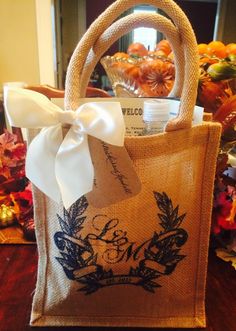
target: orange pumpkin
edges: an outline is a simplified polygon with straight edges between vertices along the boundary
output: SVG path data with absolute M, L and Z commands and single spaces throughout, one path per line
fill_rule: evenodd
M 207 51 L 208 45 L 204 43 L 200 43 L 202 44 L 198 44 L 198 51 L 199 55 L 207 54 L 208 50 Z
M 227 44 L 226 47 L 226 52 L 227 56 L 232 54 L 236 55 L 236 43 L 229 43 L 231 44 Z
M 168 41 L 169 40 L 162 39 L 164 40 L 162 40 L 156 45 L 155 52 L 157 51 L 161 51 L 165 53 L 167 57 L 171 52 L 172 50 L 170 45 Z
M 224 58 L 226 57 L 226 49 L 225 44 L 220 41 L 213 41 L 209 43 L 207 49 L 207 54 L 217 56 L 215 57 Z
M 133 43 L 129 45 L 127 52 L 129 55 L 133 56 L 137 56 L 141 57 L 146 56 L 148 55 L 148 51 L 145 46 L 141 43 L 140 43 L 136 42 L 138 43 Z

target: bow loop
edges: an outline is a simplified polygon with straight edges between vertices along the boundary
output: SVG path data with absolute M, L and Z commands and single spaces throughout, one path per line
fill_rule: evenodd
M 108 143 L 118 146 L 123 146 L 125 130 L 124 122 L 121 107 L 118 102 L 91 102 L 83 104 L 75 111 L 64 111 L 54 104 L 48 99 L 40 93 L 19 88 L 8 87 L 4 94 L 4 102 L 8 118 L 11 125 L 20 127 L 31 128 L 37 128 L 44 127 L 31 143 L 28 149 L 26 160 L 26 175 L 39 189 L 51 198 L 58 202 L 62 199 L 65 208 L 69 208 L 73 203 L 83 195 L 92 190 L 94 175 L 94 171 L 89 150 L 87 135 L 91 135 Z M 70 124 L 71 126 L 63 140 L 62 134 L 62 124 Z
M 41 128 L 58 124 L 58 118 L 57 114 L 62 111 L 59 107 L 54 104 L 45 96 L 37 92 L 31 91 L 26 89 L 10 87 L 4 87 L 4 103 L 8 119 L 11 126 L 26 128 Z
M 81 126 L 81 131 L 91 135 L 108 143 L 119 146 L 123 146 L 124 142 L 124 138 L 125 130 L 123 117 L 120 105 L 118 102 L 100 102 L 94 103 L 90 102 L 80 106 L 76 113 L 77 114 L 75 122 Z

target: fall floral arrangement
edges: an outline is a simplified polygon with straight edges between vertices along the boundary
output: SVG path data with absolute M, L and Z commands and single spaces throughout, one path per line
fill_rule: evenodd
M 217 164 L 215 183 L 213 212 L 212 221 L 212 235 L 219 245 L 224 248 L 231 254 L 236 257 L 236 167 L 235 151 L 236 143 L 236 44 L 233 43 L 226 45 L 219 41 L 213 41 L 207 45 L 203 44 L 198 45 L 199 51 L 199 61 L 200 73 L 198 93 L 198 103 L 204 107 L 204 111 L 212 113 L 213 120 L 221 122 L 222 128 L 222 132 L 220 148 Z M 230 168 L 231 172 L 227 172 Z
M 0 137 L 0 227 L 2 228 L 14 224 L 19 224 L 22 228 L 26 238 L 30 240 L 34 240 L 33 204 L 32 199 L 32 194 L 30 184 L 28 180 L 25 176 L 25 163 L 26 147 L 24 143 L 18 141 L 17 135 L 11 133 L 6 130 Z
M 227 168 L 236 165 L 233 153 L 236 157 L 236 61 L 236 43 L 232 43 L 227 45 L 219 41 L 213 41 L 208 44 L 198 44 L 199 58 L 199 79 L 198 96 L 197 101 L 200 106 L 204 107 L 204 111 L 212 114 L 213 120 L 218 121 L 222 124 L 222 133 L 221 142 L 217 165 L 215 185 L 212 230 L 212 235 L 216 237 L 221 243 L 225 247 L 236 253 L 236 175 L 231 177 L 226 174 Z M 113 90 L 117 96 L 156 97 L 167 96 L 173 87 L 175 76 L 174 58 L 170 45 L 167 40 L 162 40 L 156 46 L 155 50 L 151 52 L 147 50 L 143 44 L 138 43 L 134 43 L 129 46 L 126 53 L 117 53 L 112 56 L 107 56 L 102 59 L 101 62 L 105 69 L 112 84 Z

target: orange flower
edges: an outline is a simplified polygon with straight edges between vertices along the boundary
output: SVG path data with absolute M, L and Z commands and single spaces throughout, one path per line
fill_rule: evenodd
M 171 90 L 173 86 L 175 74 L 174 66 L 171 62 L 164 61 L 157 59 L 158 60 L 148 61 L 140 65 L 140 80 L 144 87 L 146 96 L 167 96 Z

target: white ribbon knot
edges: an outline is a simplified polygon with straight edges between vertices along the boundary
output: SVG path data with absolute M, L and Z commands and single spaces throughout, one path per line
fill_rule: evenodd
M 91 191 L 93 186 L 94 172 L 89 150 L 87 135 L 90 135 L 104 141 L 109 144 L 120 146 L 124 146 L 124 141 L 125 127 L 121 107 L 119 102 L 108 101 L 102 102 L 91 102 L 83 104 L 75 111 L 64 111 L 54 104 L 45 96 L 36 92 L 20 88 L 8 87 L 4 93 L 4 103 L 9 122 L 11 126 L 27 128 L 43 128 L 37 136 L 32 141 L 28 148 L 26 160 L 26 175 L 39 189 L 51 198 L 58 202 L 62 199 L 65 208 L 69 208 L 73 203 L 83 195 Z M 63 140 L 62 129 L 62 124 L 69 124 L 70 128 Z

